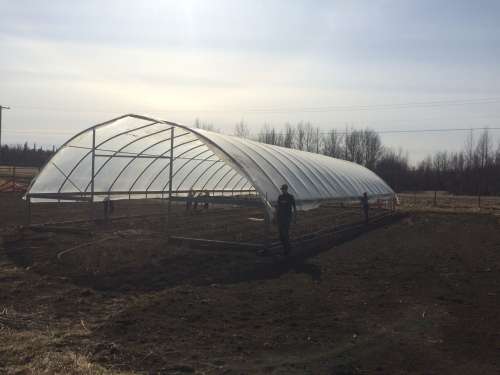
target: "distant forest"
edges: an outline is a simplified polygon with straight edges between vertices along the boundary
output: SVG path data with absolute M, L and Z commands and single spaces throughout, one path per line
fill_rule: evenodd
M 495 140 L 487 129 L 475 137 L 473 131 L 466 136 L 463 149 L 458 152 L 439 151 L 413 166 L 409 163 L 408 155 L 403 149 L 396 150 L 383 146 L 378 132 L 368 129 L 356 130 L 351 128 L 344 133 L 334 129 L 325 132 L 307 122 L 301 122 L 295 125 L 287 124 L 280 130 L 265 124 L 258 134 L 252 134 L 247 124 L 240 122 L 235 125 L 233 135 L 259 141 L 265 143 L 317 153 L 358 163 L 372 170 L 382 178 L 397 192 L 408 191 L 434 190 L 447 191 L 454 194 L 481 195 L 500 195 L 500 145 L 494 148 Z M 45 150 L 35 144 L 30 148 L 27 143 L 23 145 L 9 146 L 3 145 L 1 149 L 1 164 L 6 165 L 41 167 L 53 154 L 55 149 Z M 211 124 L 203 123 L 197 119 L 194 124 L 195 127 L 216 131 Z
M 37 167 L 42 167 L 46 162 L 54 154 L 54 148 L 51 150 L 45 150 L 35 144 L 30 147 L 26 141 L 23 146 L 19 144 L 12 146 L 2 144 L 0 156 L 0 164 L 5 165 Z

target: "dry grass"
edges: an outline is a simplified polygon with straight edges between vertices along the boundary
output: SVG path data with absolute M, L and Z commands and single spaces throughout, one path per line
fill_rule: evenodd
M 29 358 L 30 362 L 25 365 L 6 367 L 4 370 L 6 374 L 29 375 L 51 374 L 70 375 L 109 375 L 107 374 L 119 375 L 136 374 L 129 372 L 123 372 L 115 370 L 108 370 L 103 367 L 93 363 L 85 356 L 80 354 L 69 351 L 63 352 L 50 352 L 42 353 L 34 358 Z
M 421 192 L 413 193 L 408 192 L 398 194 L 400 205 L 400 209 L 412 211 L 441 212 L 476 213 L 492 213 L 499 212 L 500 208 L 500 197 L 495 196 L 481 197 L 479 201 L 478 196 L 459 196 L 450 194 L 446 192 L 437 192 L 435 200 L 434 192 Z
M 43 314 L 21 314 L 10 308 L 4 308 L 0 322 L 0 340 L 3 344 L 0 348 L 0 356 L 4 355 L 4 358 L 8 358 L 8 362 L 0 364 L 0 374 L 32 375 L 46 374 L 77 375 L 102 375 L 115 374 L 126 375 L 134 373 L 111 369 L 107 369 L 89 360 L 88 355 L 76 352 L 71 347 L 71 341 L 76 336 L 83 339 L 91 333 L 83 323 L 79 326 L 62 328 L 54 325 L 51 321 L 43 318 Z

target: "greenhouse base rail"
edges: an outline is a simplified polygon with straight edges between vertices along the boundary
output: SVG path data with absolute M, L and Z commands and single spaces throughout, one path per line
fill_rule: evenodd
M 233 241 L 215 240 L 208 239 L 187 237 L 179 236 L 169 236 L 169 243 L 177 245 L 190 247 L 203 248 L 209 250 L 216 250 L 221 248 L 226 249 L 236 249 L 244 251 L 254 252 L 262 249 L 263 245 L 260 243 L 254 243 Z

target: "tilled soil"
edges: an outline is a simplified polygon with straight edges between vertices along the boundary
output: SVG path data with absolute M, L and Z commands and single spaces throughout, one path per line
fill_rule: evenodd
M 0 258 L 0 374 L 74 373 L 79 374 L 404 374 L 498 374 L 500 370 L 500 224 L 495 217 L 487 215 L 417 212 L 394 224 L 367 231 L 350 241 L 312 251 L 309 257 L 260 257 L 248 252 L 209 251 L 170 247 L 159 233 L 157 222 L 134 222 L 92 230 L 92 235 L 64 233 L 29 233 L 14 246 L 5 246 Z M 67 254 L 58 260 L 56 255 L 69 247 L 109 236 L 117 237 Z M 217 238 L 252 237 L 253 224 L 243 221 L 244 235 L 221 231 Z M 186 220 L 201 228 L 207 223 L 200 216 Z M 322 222 L 340 213 L 317 212 Z M 277 272 L 260 272 L 273 266 Z M 308 226 L 315 227 L 314 218 L 310 218 Z

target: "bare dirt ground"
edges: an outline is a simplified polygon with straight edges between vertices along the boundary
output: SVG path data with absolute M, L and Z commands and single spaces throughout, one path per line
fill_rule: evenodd
M 435 212 L 404 206 L 409 215 L 399 222 L 367 231 L 342 244 L 315 249 L 305 256 L 259 256 L 247 251 L 216 251 L 190 249 L 167 244 L 159 217 L 138 218 L 91 226 L 85 223 L 65 227 L 68 232 L 20 232 L 15 228 L 24 222 L 23 203 L 16 195 L 1 195 L 0 216 L 3 242 L 0 254 L 0 374 L 404 374 L 499 374 L 500 370 L 500 229 L 497 217 L 491 214 L 449 212 L 443 209 Z M 187 215 L 180 205 L 171 224 L 172 234 L 230 240 L 257 241 L 262 238 L 263 228 L 258 210 L 213 208 Z M 329 207 L 304 213 L 291 233 L 296 236 L 323 228 L 359 220 L 359 209 Z M 34 207 L 35 222 L 81 217 L 88 209 L 85 205 L 63 204 L 58 207 L 43 205 Z M 134 202 L 131 208 L 118 205 L 116 215 L 158 212 L 158 205 Z

